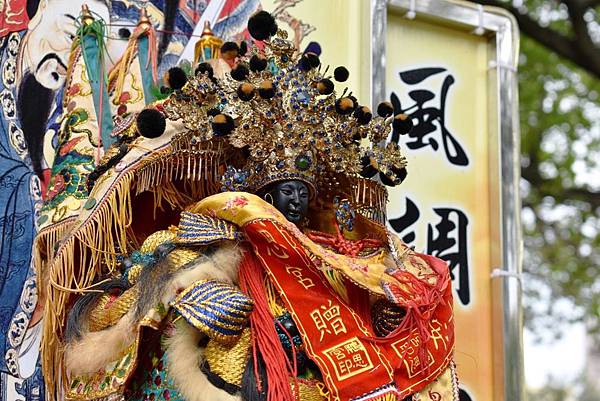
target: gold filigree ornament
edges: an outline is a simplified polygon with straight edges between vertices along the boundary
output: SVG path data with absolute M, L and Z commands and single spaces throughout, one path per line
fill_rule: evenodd
M 379 177 L 378 182 L 390 186 L 398 185 L 406 176 L 406 161 L 397 144 L 397 134 L 407 134 L 413 125 L 406 115 L 396 115 L 389 101 L 378 105 L 376 117 L 367 106 L 362 106 L 347 88 L 340 93 L 336 92 L 333 80 L 344 82 L 349 77 L 345 67 L 337 67 L 331 74 L 328 67 L 322 67 L 318 56 L 313 53 L 301 53 L 275 24 L 265 27 L 257 26 L 257 20 L 268 21 L 263 15 L 248 24 L 249 32 L 258 40 L 263 40 L 264 46 L 260 48 L 256 46 L 243 56 L 238 57 L 237 63 L 224 78 L 218 79 L 213 76 L 212 67 L 206 63 L 198 65 L 196 76 L 191 77 L 183 87 L 174 91 L 162 106 L 167 119 L 182 121 L 186 131 L 177 134 L 177 143 L 186 142 L 192 146 L 217 141 L 237 155 L 228 166 L 221 183 L 223 191 L 236 191 L 259 192 L 273 182 L 294 179 L 302 180 L 310 184 L 313 197 L 318 185 L 319 197 L 328 199 L 338 195 L 339 187 L 321 184 L 329 182 L 356 182 Z M 380 204 L 383 197 L 378 190 L 367 192 L 377 195 L 374 202 L 367 200 L 366 205 Z M 387 142 L 394 129 L 393 141 Z

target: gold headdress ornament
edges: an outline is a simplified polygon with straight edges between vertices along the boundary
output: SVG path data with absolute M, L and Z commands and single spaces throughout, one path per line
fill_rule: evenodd
M 219 55 L 220 49 L 223 44 L 223 40 L 215 36 L 212 31 L 210 25 L 210 21 L 205 21 L 203 30 L 200 38 L 196 44 L 194 52 L 194 62 L 202 62 L 217 58 Z
M 185 147 L 219 140 L 239 153 L 239 162 L 229 166 L 222 180 L 222 190 L 259 192 L 273 182 L 292 179 L 299 179 L 309 184 L 314 194 L 319 187 L 320 198 L 340 191 L 339 183 L 348 183 L 352 187 L 363 186 L 361 195 L 378 193 L 370 197 L 385 198 L 385 190 L 379 183 L 363 181 L 379 174 L 382 183 L 391 186 L 398 185 L 406 176 L 406 160 L 395 143 L 384 144 L 392 129 L 403 135 L 412 128 L 411 120 L 404 115 L 395 115 L 392 106 L 387 102 L 380 104 L 374 118 L 368 107 L 361 106 L 347 89 L 338 97 L 331 78 L 341 83 L 348 78 L 348 71 L 343 67 L 336 68 L 332 77 L 328 68 L 321 68 L 319 57 L 313 53 L 301 54 L 287 38 L 286 33 L 278 29 L 273 17 L 265 11 L 253 15 L 248 24 L 249 33 L 257 40 L 264 40 L 265 46 L 263 50 L 255 48 L 242 58 L 226 77 L 216 80 L 211 65 L 203 63 L 197 67 L 195 76 L 167 99 L 161 106 L 168 119 L 181 119 L 187 131 L 178 134 L 174 142 Z M 349 194 L 349 199 L 357 201 L 361 194 Z

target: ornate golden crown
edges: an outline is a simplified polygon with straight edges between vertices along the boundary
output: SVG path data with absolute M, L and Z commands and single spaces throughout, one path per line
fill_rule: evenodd
M 176 88 L 159 108 L 170 119 L 182 121 L 186 131 L 179 133 L 175 143 L 196 147 L 203 143 L 218 141 L 231 148 L 232 153 L 236 153 L 238 162 L 230 164 L 222 179 L 222 190 L 239 190 L 258 193 L 271 183 L 282 180 L 297 179 L 307 182 L 315 194 L 317 185 L 321 194 L 325 189 L 323 185 L 335 186 L 342 182 L 355 185 L 357 181 L 371 178 L 378 174 L 382 183 L 391 186 L 398 185 L 406 176 L 406 160 L 396 143 L 385 143 L 392 129 L 401 134 L 408 133 L 413 125 L 406 115 L 395 115 L 391 104 L 385 102 L 379 105 L 376 117 L 367 106 L 360 106 L 355 97 L 345 89 L 338 97 L 332 78 L 339 82 L 347 81 L 348 71 L 343 67 L 337 67 L 331 75 L 328 68 L 323 68 L 316 53 L 300 53 L 287 38 L 286 33 L 278 29 L 273 17 L 262 10 L 253 16 L 248 23 L 249 32 L 256 40 L 264 41 L 264 48 L 253 47 L 247 54 L 240 55 L 236 66 L 225 77 L 216 78 L 209 63 L 202 63 L 197 67 L 195 75 Z

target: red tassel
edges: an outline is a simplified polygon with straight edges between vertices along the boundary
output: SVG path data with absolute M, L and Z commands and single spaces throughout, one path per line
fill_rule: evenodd
M 262 386 L 258 372 L 257 351 L 261 354 L 266 366 L 268 385 L 267 401 L 293 401 L 295 397 L 290 386 L 289 378 L 297 375 L 295 363 L 290 363 L 281 343 L 274 324 L 274 318 L 270 312 L 264 286 L 264 271 L 256 257 L 252 252 L 246 252 L 241 264 L 239 272 L 241 290 L 254 300 L 254 310 L 250 316 L 250 325 L 252 337 L 252 345 L 254 356 L 254 367 L 258 385 L 258 390 L 262 392 Z
M 406 314 L 401 323 L 394 331 L 384 338 L 371 338 L 373 342 L 386 343 L 394 341 L 407 333 L 411 333 L 415 328 L 420 341 L 420 346 L 418 352 L 418 356 L 421 368 L 420 372 L 428 373 L 429 367 L 426 345 L 430 338 L 430 333 L 428 329 L 428 324 L 433 314 L 440 303 L 445 302 L 444 297 L 450 283 L 449 270 L 446 262 L 428 255 L 421 254 L 419 255 L 431 267 L 434 272 L 431 276 L 436 278 L 434 285 L 427 282 L 430 277 L 418 278 L 408 271 L 397 269 L 388 273 L 398 281 L 393 284 L 385 284 L 384 288 L 389 299 L 406 310 Z
M 307 235 L 312 241 L 320 245 L 328 246 L 332 248 L 337 252 L 347 256 L 358 257 L 363 249 L 370 247 L 373 248 L 380 248 L 385 244 L 377 239 L 368 238 L 357 240 L 350 240 L 346 239 L 335 218 L 332 223 L 336 229 L 336 235 L 332 235 L 327 233 L 315 232 L 308 232 Z

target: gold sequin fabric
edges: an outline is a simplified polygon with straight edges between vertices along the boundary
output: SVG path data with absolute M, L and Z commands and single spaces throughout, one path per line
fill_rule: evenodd
M 298 379 L 298 399 L 301 401 L 329 401 L 325 387 L 323 383 L 317 380 L 312 379 L 310 380 Z M 294 393 L 295 393 L 295 387 L 293 381 L 290 381 L 290 384 Z
M 209 341 L 205 349 L 205 357 L 211 371 L 219 376 L 228 383 L 241 387 L 242 377 L 243 373 L 250 355 L 251 340 L 250 329 L 245 329 L 237 342 L 233 346 L 228 346 L 213 340 Z
M 176 236 L 176 232 L 171 230 L 161 230 L 154 233 L 147 237 L 140 249 L 140 253 L 153 253 L 158 246 L 167 242 L 170 242 L 174 240 Z
M 89 315 L 89 329 L 91 332 L 102 330 L 115 324 L 127 313 L 136 302 L 139 292 L 138 287 L 133 287 L 116 298 L 114 295 L 106 294 L 102 295 L 96 306 L 92 309 Z
M 96 305 L 90 313 L 89 324 L 90 331 L 98 331 L 111 326 L 117 323 L 119 319 L 133 307 L 137 300 L 139 295 L 139 284 L 137 284 L 140 274 L 143 268 L 142 264 L 136 264 L 131 267 L 128 278 L 130 282 L 133 286 L 118 297 L 110 294 L 103 294 Z M 172 251 L 169 255 L 169 269 L 173 272 L 177 271 L 200 256 L 198 251 L 185 248 L 179 248 Z M 161 230 L 147 237 L 139 251 L 146 254 L 154 252 L 156 248 L 162 244 L 173 241 L 177 233 L 173 230 Z

